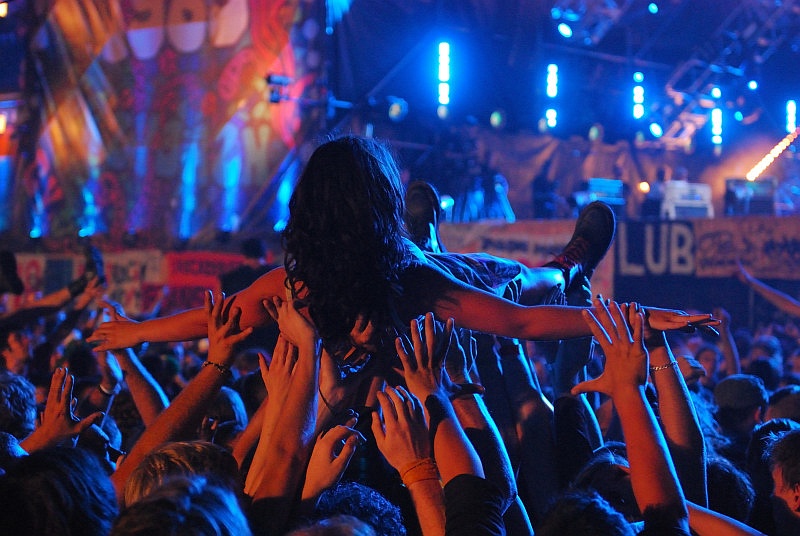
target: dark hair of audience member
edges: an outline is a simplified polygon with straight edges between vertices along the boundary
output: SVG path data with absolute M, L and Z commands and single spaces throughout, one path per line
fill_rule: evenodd
M 773 507 L 771 497 L 773 490 L 773 483 L 768 455 L 770 446 L 776 437 L 785 432 L 800 429 L 800 423 L 789 419 L 781 418 L 767 421 L 756 426 L 753 430 L 747 450 L 747 471 L 750 476 L 756 495 L 749 522 L 750 526 L 768 534 L 774 533 L 774 521 L 772 515 Z
M 585 536 L 601 534 L 605 536 L 633 536 L 635 533 L 629 522 L 603 498 L 595 492 L 590 490 L 572 490 L 565 493 L 554 501 L 545 513 L 542 523 L 536 529 L 536 536 Z
M 748 521 L 755 499 L 755 491 L 748 474 L 738 468 L 725 458 L 720 456 L 715 456 L 707 459 L 707 480 L 708 502 L 710 509 L 728 516 L 744 523 Z
M 756 359 L 751 362 L 747 369 L 749 374 L 756 376 L 763 380 L 765 389 L 770 393 L 778 389 L 782 375 L 782 371 L 773 359 L 765 358 L 761 357 Z
M 770 468 L 779 470 L 784 483 L 788 487 L 794 487 L 800 485 L 800 430 L 794 429 L 785 432 L 773 440 L 770 444 L 767 450 Z
M 223 386 L 206 411 L 207 422 L 201 427 L 199 438 L 221 445 L 226 445 L 246 428 L 248 421 L 248 416 L 243 402 L 238 392 L 230 387 Z
M 251 532 L 246 518 L 233 491 L 226 487 L 213 483 L 202 475 L 184 475 L 165 479 L 159 487 L 150 494 L 124 509 L 117 518 L 109 534 L 114 536 L 249 536 Z
M 314 514 L 317 520 L 333 517 L 339 515 L 351 515 L 370 525 L 375 531 L 378 536 L 402 536 L 406 534 L 406 530 L 399 507 L 392 503 L 388 499 L 371 487 L 355 482 L 343 482 L 324 491 L 319 498 Z
M 347 515 L 339 515 L 330 518 L 322 519 L 314 523 L 296 529 L 287 534 L 287 536 L 376 536 L 375 530 L 368 524 L 353 516 Z
M 641 520 L 641 514 L 635 499 L 627 470 L 628 464 L 627 460 L 618 450 L 601 447 L 595 451 L 593 458 L 587 462 L 575 478 L 573 484 L 575 490 L 593 491 L 597 493 L 609 504 L 631 522 Z
M 20 534 L 58 536 L 106 536 L 117 514 L 117 505 L 113 486 L 99 460 L 95 455 L 81 448 L 57 447 L 36 451 L 16 461 L 0 479 L 0 534 Z
M 6 469 L 20 458 L 27 455 L 26 451 L 20 447 L 18 439 L 10 433 L 4 432 L 0 432 L 0 475 L 4 474 Z
M 37 410 L 35 398 L 35 387 L 25 377 L 6 371 L 0 371 L 0 431 L 9 433 L 21 441 L 33 432 L 36 424 Z
M 788 385 L 775 391 L 770 397 L 768 407 L 768 416 L 771 418 L 787 418 L 795 421 L 800 422 L 800 385 Z
M 266 397 L 266 389 L 259 369 L 258 370 L 242 376 L 234 382 L 233 387 L 239 394 L 244 404 L 248 419 L 251 419 Z
M 228 450 L 219 445 L 204 441 L 181 441 L 166 443 L 147 455 L 131 474 L 123 490 L 122 506 L 129 506 L 141 500 L 160 488 L 166 481 L 175 477 L 198 475 L 204 476 L 210 483 L 225 487 L 239 495 L 243 489 L 236 461 Z

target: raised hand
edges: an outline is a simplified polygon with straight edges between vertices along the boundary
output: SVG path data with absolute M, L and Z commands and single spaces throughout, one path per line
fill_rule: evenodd
M 45 408 L 39 427 L 27 438 L 21 443 L 22 447 L 29 452 L 57 444 L 63 440 L 77 436 L 92 424 L 99 423 L 103 416 L 102 412 L 96 412 L 83 419 L 78 419 L 73 412 L 76 402 L 73 396 L 74 377 L 68 373 L 67 368 L 57 367 L 52 376 L 50 388 Z
M 427 427 L 425 421 L 422 405 L 419 399 L 402 387 L 394 388 L 388 387 L 383 391 L 378 391 L 377 396 L 381 411 L 380 415 L 373 415 L 371 426 L 378 448 L 392 467 L 399 471 L 404 468 L 419 460 L 431 457 L 431 447 Z
M 279 330 L 289 343 L 299 347 L 306 343 L 316 341 L 318 337 L 316 330 L 312 323 L 307 319 L 298 311 L 294 300 L 290 298 L 285 300 L 273 295 L 270 299 L 263 299 L 262 304 L 272 318 L 278 323 Z
M 648 354 L 645 348 L 643 335 L 644 313 L 637 303 L 620 305 L 612 301 L 607 304 L 597 297 L 593 302 L 594 309 L 583 311 L 594 336 L 600 344 L 606 357 L 606 363 L 602 374 L 597 378 L 576 385 L 571 391 L 573 395 L 593 391 L 601 392 L 613 397 L 618 390 L 632 387 L 637 388 L 645 384 L 648 371 Z
M 318 497 L 326 489 L 337 483 L 344 473 L 358 446 L 366 441 L 363 435 L 353 428 L 357 423 L 357 416 L 354 416 L 343 425 L 338 425 L 320 434 L 314 446 L 306 472 L 306 476 L 302 494 L 302 500 Z
M 435 394 L 448 397 L 452 390 L 450 384 L 452 383 L 444 368 L 444 352 L 439 351 L 437 356 L 436 341 L 436 328 L 432 313 L 426 313 L 424 320 L 424 342 L 418 319 L 411 320 L 411 343 L 413 355 L 409 354 L 406 348 L 406 343 L 399 336 L 394 343 L 402 365 L 402 371 L 397 371 L 403 375 L 410 391 L 422 400 L 426 400 L 429 395 Z M 452 334 L 453 323 L 449 321 L 444 330 L 448 341 Z
M 239 320 L 241 316 L 241 309 L 235 306 L 228 312 L 224 310 L 224 296 L 220 293 L 205 292 L 204 305 L 207 316 L 209 347 L 206 361 L 229 367 L 234 358 L 234 347 L 252 333 L 252 327 L 241 330 L 239 326 Z

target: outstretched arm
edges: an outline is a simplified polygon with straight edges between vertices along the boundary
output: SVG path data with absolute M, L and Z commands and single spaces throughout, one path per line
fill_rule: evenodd
M 777 308 L 786 313 L 796 317 L 800 317 L 800 303 L 788 295 L 766 284 L 754 277 L 745 269 L 741 263 L 738 263 L 738 271 L 736 275 L 740 281 L 750 288 L 767 301 Z
M 109 350 L 133 347 L 144 342 L 171 342 L 198 339 L 206 336 L 208 332 L 206 311 L 202 308 L 194 308 L 169 316 L 156 318 L 141 322 L 136 322 L 129 319 L 119 319 L 101 324 L 87 340 L 96 344 L 97 350 Z M 261 277 L 249 287 L 225 299 L 224 311 L 228 311 L 234 307 L 241 309 L 240 325 L 242 329 L 261 326 L 273 321 L 262 305 L 262 300 L 269 299 L 273 296 L 285 297 L 285 272 L 283 268 L 276 268 Z
M 558 340 L 592 335 L 589 325 L 583 316 L 584 307 L 559 306 L 555 305 L 522 306 L 487 292 L 466 285 L 443 273 L 432 269 L 421 275 L 414 283 L 441 290 L 442 297 L 435 301 L 433 311 L 439 319 L 453 318 L 458 325 L 465 328 L 507 337 L 531 340 Z M 709 314 L 690 315 L 682 311 L 647 307 L 645 311 L 647 323 L 655 329 L 664 331 L 678 329 L 697 324 L 697 327 L 707 328 L 720 323 Z

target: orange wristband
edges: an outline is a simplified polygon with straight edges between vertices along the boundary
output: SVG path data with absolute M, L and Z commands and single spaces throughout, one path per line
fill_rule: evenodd
M 411 463 L 404 468 L 399 472 L 404 486 L 408 487 L 412 484 L 424 480 L 441 480 L 436 463 L 432 458 L 424 458 Z

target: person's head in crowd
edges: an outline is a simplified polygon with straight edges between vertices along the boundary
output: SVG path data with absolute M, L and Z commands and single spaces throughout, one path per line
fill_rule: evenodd
M 749 521 L 750 525 L 765 533 L 774 533 L 773 506 L 771 498 L 774 485 L 767 453 L 775 437 L 792 430 L 800 430 L 800 423 L 784 418 L 780 418 L 767 421 L 755 427 L 748 445 L 746 468 L 756 493 L 755 503 Z
M 32 335 L 26 330 L 22 329 L 20 330 L 0 331 L 0 369 L 6 370 L 18 374 L 23 375 L 27 372 L 28 364 L 31 358 L 31 353 Z
M 734 330 L 733 335 L 734 344 L 736 347 L 738 355 L 742 358 L 748 355 L 754 338 L 751 330 L 742 327 Z
M 750 362 L 747 372 L 762 379 L 766 390 L 771 393 L 779 387 L 782 375 L 781 367 L 773 359 L 765 358 L 758 358 Z
M 745 471 L 739 469 L 724 457 L 714 456 L 707 459 L 707 480 L 708 502 L 710 509 L 733 518 L 744 523 L 747 522 L 755 500 L 755 492 L 749 476 Z
M 174 380 L 180 371 L 179 361 L 173 349 L 165 345 L 158 344 L 156 345 L 150 345 L 141 357 L 140 360 L 143 365 L 164 390 L 166 395 L 171 399 L 177 395 L 180 389 Z
M 65 346 L 63 353 L 63 361 L 57 365 L 67 367 L 75 379 L 74 391 L 78 399 L 83 398 L 81 393 L 90 388 L 95 388 L 100 381 L 102 376 L 98 359 L 91 346 L 85 340 L 73 340 Z
M 576 476 L 573 482 L 573 489 L 596 492 L 627 520 L 632 522 L 641 520 L 641 513 L 636 502 L 630 480 L 629 465 L 624 453 L 612 443 L 597 449 L 592 457 Z
M 766 419 L 785 418 L 791 419 L 800 423 L 800 385 L 789 385 L 776 390 L 770 397 L 768 407 L 766 413 Z
M 781 368 L 783 365 L 783 359 L 781 343 L 778 338 L 772 335 L 762 335 L 755 338 L 752 342 L 748 354 L 742 357 L 741 363 L 743 370 L 747 370 L 751 363 L 757 359 L 764 358 L 775 361 Z
M 329 518 L 339 515 L 351 515 L 368 524 L 373 528 L 378 536 L 404 536 L 406 532 L 400 508 L 392 503 L 378 491 L 368 486 L 355 482 L 342 482 L 322 492 L 319 498 L 314 513 L 315 520 Z
M 35 388 L 25 377 L 6 371 L 0 371 L 0 431 L 9 433 L 21 441 L 33 432 L 36 426 L 37 408 L 35 397 Z
M 785 374 L 790 375 L 800 376 L 800 346 L 793 351 L 789 355 L 786 359 L 785 368 Z
M 122 436 L 112 416 L 106 415 L 103 419 L 102 425 L 92 424 L 81 432 L 77 440 L 76 446 L 87 449 L 96 455 L 101 461 L 108 474 L 112 474 L 116 469 L 116 463 L 123 454 L 121 449 Z
M 264 260 L 266 253 L 266 247 L 264 241 L 258 238 L 253 237 L 242 241 L 240 248 L 242 255 L 247 259 L 259 261 Z
M 110 531 L 110 536 L 249 536 L 251 533 L 248 522 L 233 491 L 208 479 L 204 475 L 187 475 L 169 477 L 153 492 L 123 509 Z
M 0 251 L 0 296 L 7 293 L 18 295 L 22 294 L 24 290 L 24 284 L 18 274 L 16 257 L 13 252 L 4 249 Z
M 719 378 L 720 372 L 720 366 L 722 362 L 722 353 L 716 345 L 704 343 L 697 350 L 694 355 L 695 359 L 702 365 L 705 371 L 705 376 L 699 377 L 699 382 L 703 385 L 713 388 Z
M 696 392 L 689 389 L 689 395 L 695 408 L 697 418 L 704 440 L 708 457 L 713 456 L 728 445 L 729 441 L 721 432 L 714 416 L 716 409 L 712 399 L 713 393 L 710 395 L 705 391 Z
M 18 459 L 28 454 L 19 444 L 19 441 L 16 437 L 9 433 L 0 431 L 0 476 L 5 473 L 5 470 Z
M 780 505 L 786 504 L 786 512 L 790 512 L 794 517 L 800 517 L 800 430 L 795 429 L 784 433 L 779 438 L 772 442 L 768 449 L 769 463 L 774 484 L 773 495 Z
M 270 353 L 263 349 L 257 348 L 246 348 L 236 355 L 232 369 L 237 379 L 252 372 L 260 372 L 259 357 L 259 353 L 266 355 Z
M 338 515 L 333 517 L 319 520 L 313 523 L 295 529 L 288 533 L 287 536 L 377 536 L 375 530 L 368 524 L 353 516 L 347 515 Z
M 747 434 L 751 432 L 754 426 L 762 421 L 768 402 L 768 395 L 761 379 L 755 376 L 747 374 L 735 374 L 725 378 L 718 383 L 714 390 L 714 401 L 717 407 L 715 417 L 725 433 Z
M 241 482 L 236 461 L 228 450 L 218 445 L 204 441 L 181 441 L 166 443 L 148 454 L 130 475 L 123 492 L 122 504 L 128 506 L 140 500 L 162 486 L 164 482 L 175 476 L 203 475 L 210 481 L 227 487 L 236 493 L 241 492 Z
M 237 391 L 229 387 L 223 386 L 210 405 L 202 422 L 199 432 L 199 439 L 212 442 L 223 446 L 228 445 L 246 428 L 248 421 L 247 413 L 243 402 Z
M 601 496 L 596 492 L 589 490 L 571 490 L 556 499 L 545 514 L 541 525 L 536 528 L 536 536 L 584 536 L 600 534 L 610 536 L 632 536 L 636 533 L 630 523 Z
M 90 452 L 81 448 L 57 447 L 35 451 L 17 460 L 0 479 L 0 533 L 5 534 L 62 536 L 107 536 L 117 513 L 117 505 L 113 486 L 98 458 Z
M 244 404 L 249 421 L 252 417 L 258 408 L 263 402 L 267 394 L 263 379 L 259 370 L 240 377 L 234 382 L 233 387 L 239 394 Z

